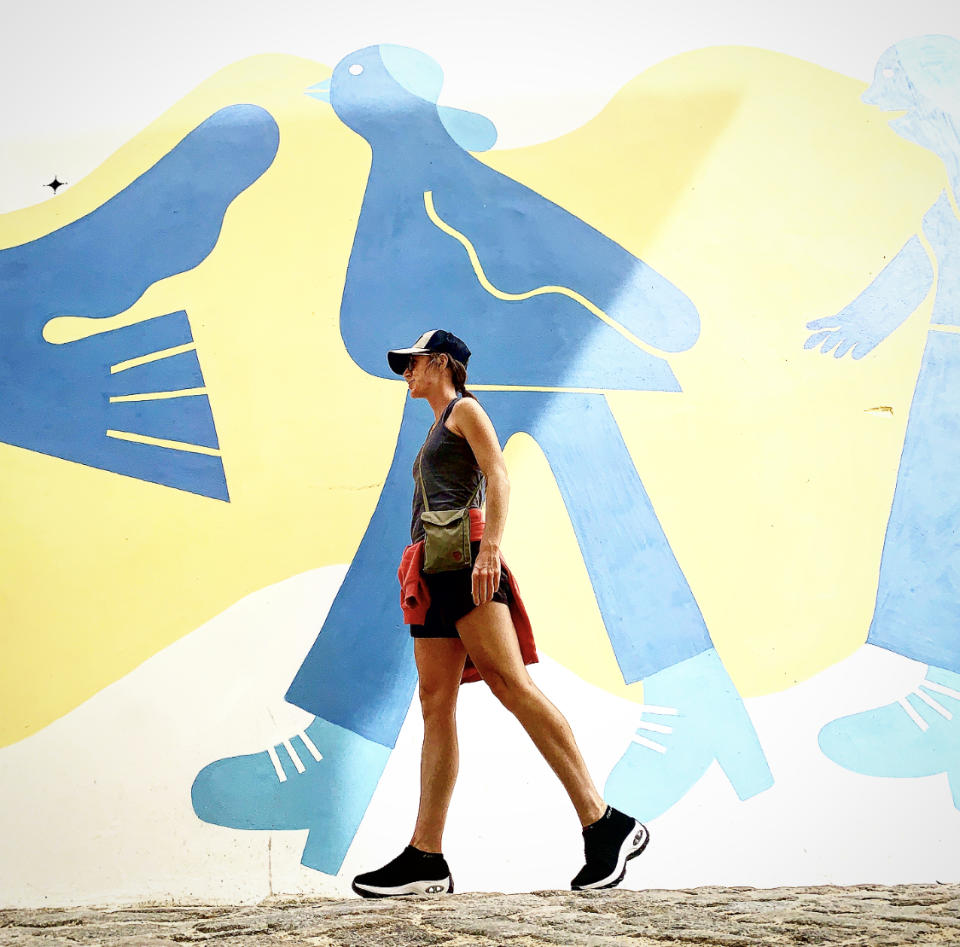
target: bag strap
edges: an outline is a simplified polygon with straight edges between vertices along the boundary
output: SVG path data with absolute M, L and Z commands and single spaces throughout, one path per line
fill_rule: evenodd
M 423 448 L 422 446 L 417 458 L 418 462 L 418 479 L 422 496 L 424 508 L 427 512 L 431 512 L 429 506 L 426 493 L 423 482 L 422 473 L 422 456 Z
M 470 508 L 474 500 L 477 496 L 479 492 L 484 479 L 482 472 L 476 486 L 471 496 L 467 502 L 464 508 Z

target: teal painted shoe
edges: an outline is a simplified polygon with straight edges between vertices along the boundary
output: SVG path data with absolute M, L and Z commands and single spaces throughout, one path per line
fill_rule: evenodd
M 607 778 L 604 793 L 605 801 L 645 822 L 655 819 L 676 804 L 700 778 L 716 759 L 742 801 L 772 787 L 774 780 L 749 715 L 717 652 L 712 649 L 645 679 L 642 721 L 629 747 Z
M 310 830 L 301 860 L 305 866 L 334 875 L 340 868 L 392 750 L 317 717 L 305 730 L 262 752 L 217 760 L 203 768 L 194 780 L 191 795 L 194 812 L 203 821 L 228 828 L 252 830 Z
M 846 769 L 866 776 L 910 778 L 947 773 L 955 807 L 960 809 L 960 673 L 930 666 L 923 682 L 905 697 L 884 706 L 839 718 L 824 726 L 819 735 L 819 747 L 829 759 Z

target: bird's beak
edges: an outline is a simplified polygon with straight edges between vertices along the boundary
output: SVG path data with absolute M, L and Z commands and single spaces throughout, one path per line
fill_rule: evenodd
M 878 83 L 874 81 L 861 96 L 861 101 L 865 104 L 871 106 L 880 107 L 881 103 L 882 93 L 878 87 Z
M 330 86 L 331 80 L 329 78 L 308 87 L 304 94 L 323 102 L 330 103 Z

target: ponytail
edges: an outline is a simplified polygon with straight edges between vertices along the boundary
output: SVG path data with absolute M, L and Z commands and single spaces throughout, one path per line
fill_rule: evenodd
M 465 365 L 445 352 L 447 359 L 447 366 L 450 371 L 451 380 L 457 393 L 463 397 L 470 398 L 477 400 L 475 395 L 465 388 L 467 377 L 467 370 Z M 439 361 L 437 355 L 432 355 L 433 361 Z
M 451 377 L 456 391 L 463 397 L 471 398 L 477 400 L 474 394 L 466 389 L 467 370 L 464 364 L 448 355 L 448 362 L 451 372 Z

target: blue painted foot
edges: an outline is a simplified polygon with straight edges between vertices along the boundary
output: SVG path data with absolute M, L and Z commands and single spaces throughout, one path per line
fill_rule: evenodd
M 913 691 L 895 702 L 834 720 L 822 729 L 819 736 L 820 748 L 829 759 L 847 769 L 866 776 L 910 778 L 947 773 L 955 807 L 960 809 L 960 674 L 931 665 L 923 682 Z
M 656 818 L 680 800 L 716 759 L 742 801 L 771 787 L 774 780 L 750 718 L 715 649 L 711 649 L 650 676 L 644 683 L 644 709 L 642 722 L 630 745 L 609 776 L 603 793 L 607 802 L 645 822 Z
M 191 792 L 194 813 L 205 822 L 236 829 L 269 830 L 310 829 L 301 862 L 308 867 L 333 875 L 339 870 L 392 750 L 317 717 L 305 730 L 263 752 L 222 759 L 205 766 L 196 777 Z

